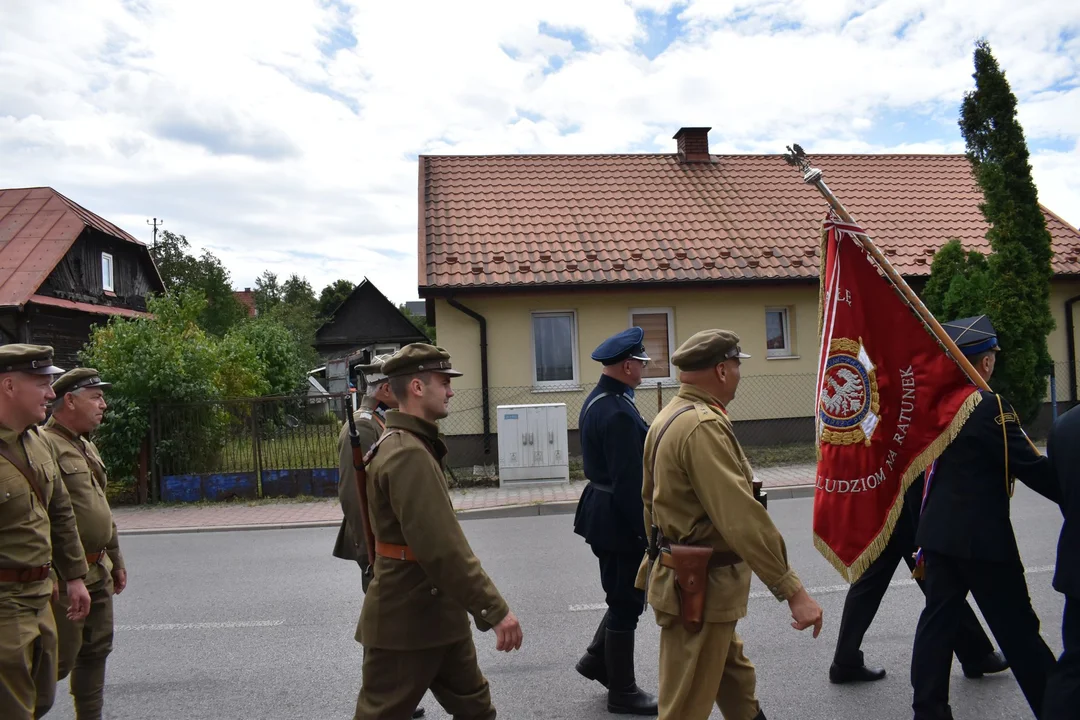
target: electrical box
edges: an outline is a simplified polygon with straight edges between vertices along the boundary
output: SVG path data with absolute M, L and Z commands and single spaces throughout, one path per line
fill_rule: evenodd
M 565 403 L 558 404 L 502 405 L 497 407 L 497 422 L 500 486 L 530 483 L 557 482 L 569 482 L 567 411 Z

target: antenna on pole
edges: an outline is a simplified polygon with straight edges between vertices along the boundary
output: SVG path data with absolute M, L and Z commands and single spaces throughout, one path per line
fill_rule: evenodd
M 147 225 L 151 225 L 153 228 L 153 246 L 156 250 L 156 243 L 158 228 L 159 226 L 163 225 L 164 221 L 160 220 L 155 217 L 152 221 L 148 220 L 146 221 Z

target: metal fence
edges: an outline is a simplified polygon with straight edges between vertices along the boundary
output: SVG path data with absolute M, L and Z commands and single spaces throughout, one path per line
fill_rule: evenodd
M 170 501 L 310 495 L 327 496 L 336 494 L 338 457 L 337 438 L 353 398 L 347 393 L 316 397 L 275 397 L 157 406 L 151 416 L 151 498 Z M 815 375 L 811 374 L 744 376 L 730 409 L 737 437 L 754 466 L 812 463 L 815 457 L 813 427 Z M 566 404 L 571 475 L 580 456 L 577 419 L 593 386 L 488 388 L 485 419 L 485 391 L 478 388 L 454 390 L 449 416 L 439 423 L 449 449 L 448 462 L 455 482 L 495 477 L 498 462 L 498 406 L 561 403 Z M 1049 379 L 1047 401 L 1039 417 L 1025 423 L 1030 436 L 1041 439 L 1055 416 L 1072 406 L 1076 393 L 1070 392 L 1071 380 L 1068 363 L 1056 363 Z M 677 385 L 645 383 L 636 390 L 636 406 L 649 423 L 677 392 Z
M 347 393 L 323 396 L 267 397 L 156 406 L 151 412 L 151 497 L 166 501 L 185 501 L 306 495 L 321 496 L 336 495 L 338 458 L 337 437 L 351 400 Z

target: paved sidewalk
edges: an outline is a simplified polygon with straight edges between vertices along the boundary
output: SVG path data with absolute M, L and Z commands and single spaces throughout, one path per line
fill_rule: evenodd
M 114 517 L 120 533 L 147 532 L 188 532 L 229 529 L 263 529 L 287 527 L 337 526 L 342 520 L 342 511 L 336 498 L 316 501 L 248 504 L 241 501 L 212 504 L 157 506 L 131 506 L 114 508 Z M 462 517 L 493 517 L 572 512 L 586 483 L 582 481 L 549 485 L 538 485 L 514 488 L 480 488 L 451 491 L 453 505 Z M 770 493 L 771 499 L 807 494 L 812 486 L 815 473 L 814 464 L 756 469 L 756 475 L 765 488 L 794 488 L 790 493 Z

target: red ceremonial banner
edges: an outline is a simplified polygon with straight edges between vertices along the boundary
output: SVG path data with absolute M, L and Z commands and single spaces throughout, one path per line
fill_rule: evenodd
M 891 536 L 908 487 L 949 444 L 982 396 L 975 386 L 855 237 L 865 232 L 830 215 L 823 232 L 819 326 L 822 341 L 818 372 L 816 425 L 818 454 L 813 523 L 815 546 L 849 582 L 854 582 L 882 551 Z

